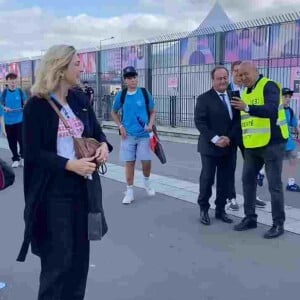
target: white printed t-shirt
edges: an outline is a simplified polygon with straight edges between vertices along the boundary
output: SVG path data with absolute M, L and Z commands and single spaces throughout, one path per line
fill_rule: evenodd
M 59 119 L 58 133 L 57 138 L 57 154 L 62 157 L 72 160 L 76 158 L 73 139 L 71 134 L 68 129 L 64 126 L 63 122 Z M 70 127 L 71 132 L 73 133 L 75 137 L 82 137 L 83 129 L 84 131 L 84 126 L 80 119 L 77 118 L 68 104 L 63 105 L 60 111 L 66 120 Z

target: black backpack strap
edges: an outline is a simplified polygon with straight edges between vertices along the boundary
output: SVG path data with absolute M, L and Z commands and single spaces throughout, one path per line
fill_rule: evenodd
M 127 92 L 127 88 L 126 88 L 122 90 L 120 98 L 121 107 L 122 113 L 121 117 L 121 121 L 122 123 L 123 115 L 123 105 L 124 105 Z
M 124 105 L 127 92 L 127 88 L 126 88 L 122 90 L 121 97 L 120 96 L 121 107 L 123 107 L 123 105 Z
M 6 106 L 6 102 L 5 104 L 7 93 L 7 89 L 6 87 L 3 91 L 2 96 L 3 103 L 2 103 L 4 107 Z
M 149 95 L 146 89 L 142 87 L 141 89 L 145 100 L 146 108 L 148 117 L 148 121 L 150 121 L 150 113 L 149 104 L 150 100 L 149 99 Z

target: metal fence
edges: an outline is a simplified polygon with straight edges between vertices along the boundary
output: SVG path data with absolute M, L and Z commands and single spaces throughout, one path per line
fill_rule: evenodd
M 96 111 L 99 118 L 106 120 L 111 120 L 110 111 L 113 100 L 112 94 L 123 88 L 122 75 L 122 69 L 131 64 L 138 70 L 140 85 L 146 87 L 152 94 L 156 102 L 157 120 L 158 124 L 173 126 L 193 127 L 194 109 L 196 100 L 199 95 L 211 87 L 210 71 L 216 64 L 223 64 L 229 68 L 232 62 L 236 60 L 254 60 L 263 74 L 287 87 L 295 90 L 292 106 L 295 110 L 296 115 L 300 115 L 300 13 L 292 13 L 275 17 L 260 19 L 222 26 L 221 32 L 211 28 L 200 29 L 196 31 L 174 34 L 168 34 L 163 36 L 145 40 L 105 46 L 100 50 L 93 49 L 88 53 L 80 53 L 84 58 L 83 62 L 88 62 L 82 75 L 82 80 L 87 80 L 96 91 L 98 102 Z M 34 80 L 34 76 L 40 57 L 31 62 L 23 61 L 11 63 L 11 68 L 23 68 L 25 74 L 32 74 L 32 77 L 21 78 L 21 85 L 28 89 Z M 3 77 L 0 76 L 0 85 L 4 83 Z M 31 73 L 27 71 L 31 65 Z M 1 69 L 3 64 L 0 64 L 0 75 Z M 89 70 L 89 65 L 93 66 Z

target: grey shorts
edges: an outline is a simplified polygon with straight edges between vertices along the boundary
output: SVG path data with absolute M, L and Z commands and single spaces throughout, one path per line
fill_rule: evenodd
M 126 139 L 121 139 L 120 154 L 120 159 L 125 162 L 130 161 L 134 161 L 138 160 L 143 161 L 151 161 L 152 157 L 152 152 L 150 146 L 150 138 L 148 137 L 144 137 L 140 138 L 131 136 L 127 136 Z
M 292 160 L 297 159 L 297 152 L 295 150 L 291 150 L 289 151 L 285 151 L 284 156 L 284 160 Z

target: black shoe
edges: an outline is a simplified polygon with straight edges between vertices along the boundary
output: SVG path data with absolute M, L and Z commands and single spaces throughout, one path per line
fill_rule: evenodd
M 264 234 L 264 238 L 266 239 L 270 239 L 278 237 L 283 234 L 284 234 L 284 226 L 282 225 L 274 225 Z
M 240 223 L 234 226 L 234 230 L 237 231 L 244 231 L 250 229 L 255 228 L 257 227 L 257 223 L 256 220 L 250 219 L 252 218 L 245 217 Z
M 224 212 L 218 213 L 218 211 L 215 215 L 215 218 L 220 220 L 224 222 L 225 223 L 229 223 L 227 224 L 233 223 L 233 220 L 229 218 L 227 214 Z
M 210 218 L 208 212 L 209 211 L 200 211 L 200 222 L 205 225 L 210 225 Z

